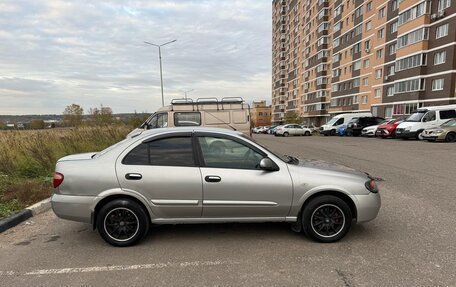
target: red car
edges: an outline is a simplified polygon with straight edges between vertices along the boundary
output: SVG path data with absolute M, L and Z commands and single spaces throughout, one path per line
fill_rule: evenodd
M 390 137 L 395 138 L 395 131 L 398 125 L 403 122 L 403 121 L 402 117 L 401 119 L 392 119 L 386 123 L 379 126 L 378 127 L 376 131 L 376 136 L 384 138 L 386 138 Z

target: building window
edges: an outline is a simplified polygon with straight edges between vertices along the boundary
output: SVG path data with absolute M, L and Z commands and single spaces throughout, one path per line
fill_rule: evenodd
M 377 33 L 378 33 L 378 38 L 383 38 L 384 36 L 384 28 L 380 28 L 382 29 L 379 29 Z
M 399 93 L 410 92 L 422 90 L 424 89 L 424 85 L 425 81 L 424 79 L 414 79 L 412 80 L 408 80 L 400 82 L 394 84 L 394 89 L 396 94 Z
M 391 65 L 393 66 L 389 66 L 388 69 L 388 76 L 391 76 L 395 74 L 395 65 Z
M 416 30 L 406 34 L 398 38 L 398 47 L 396 48 L 402 48 L 409 45 L 416 43 L 420 41 L 427 40 L 428 38 L 428 28 L 422 28 L 417 30 Z
M 386 107 L 385 110 L 385 118 L 390 118 L 392 117 L 392 113 L 393 109 L 392 107 Z
M 366 10 L 367 12 L 372 10 L 372 2 L 370 2 L 366 4 Z
M 353 70 L 355 71 L 361 69 L 361 60 L 357 60 L 359 61 L 354 62 L 353 66 Z
M 404 24 L 425 14 L 426 13 L 427 3 L 426 1 L 423 2 L 399 14 L 399 21 L 398 19 L 399 26 Z
M 365 41 L 364 45 L 367 53 L 369 52 L 370 48 L 370 40 L 366 40 L 368 41 Z
M 358 96 L 356 95 L 354 96 L 353 97 L 353 104 L 358 104 L 359 103 L 358 100 Z
M 439 0 L 438 3 L 438 10 L 440 11 L 445 9 L 451 6 L 451 0 Z
M 381 94 L 382 92 L 380 88 L 378 88 L 374 90 L 374 94 L 375 98 L 377 98 L 381 97 Z
M 446 51 L 441 51 L 443 52 L 439 52 L 434 55 L 434 65 L 437 65 L 442 64 L 446 62 Z
M 389 55 L 392 55 L 396 53 L 396 43 L 389 46 Z
M 365 59 L 364 62 L 364 68 L 369 68 L 370 64 L 370 60 L 369 59 Z
M 363 96 L 362 97 L 362 104 L 367 104 L 368 100 L 367 96 L 365 95 Z
M 376 79 L 380 79 L 382 76 L 382 69 L 378 69 L 374 71 L 376 72 L 375 73 Z
M 366 22 L 365 26 L 365 30 L 368 31 L 372 29 L 372 21 L 367 21 L 369 22 Z
M 417 55 L 416 55 L 401 59 L 396 61 L 396 66 L 395 70 L 396 72 L 404 70 L 409 69 L 423 65 L 426 65 L 426 62 L 427 54 L 419 54 Z
M 367 76 L 366 78 L 363 79 L 363 84 L 364 86 L 368 86 L 369 85 Z
M 436 80 L 432 80 L 432 91 L 438 91 L 443 90 L 444 83 L 444 79 L 434 79 Z
M 394 86 L 390 86 L 392 87 L 387 87 L 387 92 L 386 90 L 387 96 L 393 96 L 394 94 Z
M 398 22 L 397 21 L 393 22 L 390 26 L 390 33 L 394 33 L 397 32 Z
M 397 0 L 393 0 L 391 6 L 391 10 L 394 11 L 398 8 L 398 1 Z
M 376 58 L 379 59 L 383 58 L 383 49 L 380 49 L 376 51 Z
M 384 7 L 380 9 L 378 13 L 378 19 L 380 19 L 384 17 L 385 15 L 385 7 Z
M 436 39 L 438 39 L 448 35 L 448 31 L 449 25 L 448 23 L 437 27 L 436 32 Z

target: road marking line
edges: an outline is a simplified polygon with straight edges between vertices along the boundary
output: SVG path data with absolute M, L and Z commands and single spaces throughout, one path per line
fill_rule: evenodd
M 237 264 L 237 262 L 225 261 L 194 261 L 190 262 L 178 262 L 156 263 L 149 264 L 129 265 L 106 266 L 84 267 L 69 268 L 53 269 L 48 269 L 36 270 L 28 272 L 21 274 L 19 272 L 11 271 L 0 271 L 0 276 L 28 275 L 43 275 L 64 274 L 79 273 L 98 272 L 121 271 L 134 270 L 153 269 L 172 268 L 181 267 L 179 268 L 192 267 L 217 266 L 222 265 Z

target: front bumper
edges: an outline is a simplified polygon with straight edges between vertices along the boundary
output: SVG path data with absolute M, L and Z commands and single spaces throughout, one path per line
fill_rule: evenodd
M 361 134 L 363 136 L 375 136 L 375 130 L 370 130 L 366 131 L 362 131 Z
M 332 130 L 320 130 L 320 134 L 326 135 L 330 135 Z
M 367 195 L 354 195 L 355 199 L 355 203 L 357 208 L 357 223 L 367 222 L 372 220 L 376 218 L 379 212 L 381 205 L 381 198 L 379 193 L 370 193 Z
M 52 208 L 54 212 L 58 217 L 69 220 L 87 223 L 91 223 L 92 208 L 96 197 L 88 196 L 75 196 L 69 195 L 53 194 L 51 200 Z
M 417 135 L 417 131 L 406 131 L 402 129 L 396 129 L 396 137 L 399 138 L 416 138 Z

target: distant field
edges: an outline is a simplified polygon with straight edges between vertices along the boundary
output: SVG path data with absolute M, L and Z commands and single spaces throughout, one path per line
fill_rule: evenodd
M 133 129 L 125 125 L 115 125 L 117 126 L 98 127 L 68 128 L 43 130 L 11 131 L 0 131 L 0 218 L 5 217 L 27 206 L 50 196 L 51 190 L 52 174 L 54 170 L 56 160 L 63 156 L 70 154 L 95 151 L 99 151 L 123 139 Z

